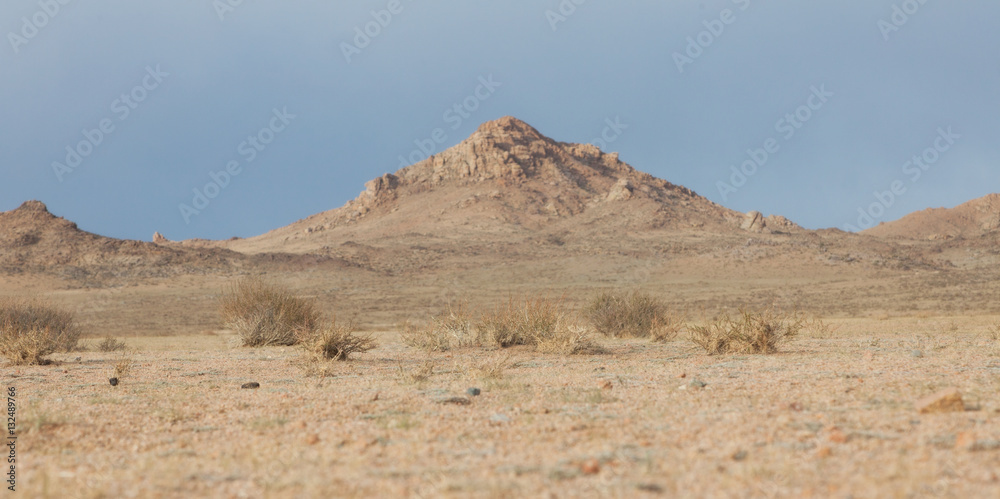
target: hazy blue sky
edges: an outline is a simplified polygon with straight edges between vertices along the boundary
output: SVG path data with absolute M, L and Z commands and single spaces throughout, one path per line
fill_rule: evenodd
M 533 0 L 356 1 L 350 2 L 234 0 L 125 1 L 7 0 L 0 4 L 0 72 L 0 210 L 13 209 L 26 199 L 38 199 L 87 230 L 110 236 L 149 240 L 155 230 L 171 238 L 252 236 L 347 202 L 372 178 L 393 171 L 440 127 L 445 137 L 438 151 L 465 139 L 482 122 L 511 114 L 558 141 L 590 142 L 602 135 L 609 119 L 627 126 L 605 147 L 636 168 L 685 186 L 729 208 L 785 215 L 808 228 L 858 226 L 859 207 L 885 222 L 926 207 L 950 206 L 1000 190 L 1000 1 L 835 0 L 817 1 L 710 0 L 670 1 Z M 732 173 L 758 149 L 771 149 L 765 162 L 759 150 L 746 182 Z M 215 197 L 197 200 L 193 189 Z M 182 214 L 182 203 L 200 211 Z

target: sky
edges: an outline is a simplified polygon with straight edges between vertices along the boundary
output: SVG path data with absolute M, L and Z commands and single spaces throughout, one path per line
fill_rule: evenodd
M 558 141 L 596 144 L 640 170 L 688 188 L 731 209 L 783 215 L 808 228 L 860 229 L 930 207 L 950 207 L 1000 190 L 1000 34 L 1000 2 L 927 0 L 700 0 L 612 2 L 607 0 L 418 0 L 328 1 L 198 0 L 156 1 L 4 0 L 0 8 L 0 212 L 35 198 L 85 230 L 119 238 L 150 240 L 155 230 L 171 239 L 249 237 L 340 206 L 363 190 L 363 182 L 461 142 L 483 122 L 511 114 Z

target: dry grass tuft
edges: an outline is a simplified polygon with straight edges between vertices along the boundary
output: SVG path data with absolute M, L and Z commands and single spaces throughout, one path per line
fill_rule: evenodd
M 311 334 L 316 329 L 320 316 L 313 302 L 295 296 L 286 288 L 266 282 L 257 277 L 247 277 L 239 280 L 224 292 L 219 302 L 219 308 L 226 328 L 234 330 L 239 334 L 242 346 L 255 347 L 277 345 L 295 345 L 300 337 Z
M 125 380 L 130 374 L 136 363 L 135 358 L 137 354 L 137 351 L 133 349 L 125 349 L 123 348 L 116 359 L 111 377 L 117 378 L 119 383 Z
M 506 370 L 514 366 L 515 363 L 511 360 L 511 356 L 507 354 L 494 353 L 471 366 L 469 370 L 473 376 L 485 380 L 498 380 L 503 378 Z
M 768 354 L 777 352 L 780 344 L 795 337 L 803 327 L 802 319 L 786 316 L 771 308 L 758 312 L 754 312 L 742 307 L 736 320 L 726 314 L 704 326 L 691 327 L 691 340 L 711 355 L 722 354 Z
M 561 321 L 548 336 L 536 338 L 536 350 L 541 353 L 550 353 L 566 355 L 606 354 L 607 350 L 593 341 L 590 330 L 586 327 Z
M 80 334 L 72 314 L 37 300 L 21 299 L 2 299 L 0 303 L 0 354 L 15 365 L 47 364 L 44 357 L 57 351 L 70 351 L 76 348 Z
M 1000 354 L 1000 321 L 991 326 L 987 333 L 987 338 L 989 341 L 989 345 L 992 346 L 993 351 Z
M 603 349 L 593 343 L 587 329 L 570 324 L 561 309 L 563 302 L 542 297 L 519 299 L 511 298 L 481 315 L 479 321 L 474 324 L 470 319 L 471 315 L 465 305 L 433 318 L 432 324 L 422 328 L 415 327 L 408 323 L 403 324 L 402 338 L 406 344 L 429 351 L 445 351 L 455 348 L 469 347 L 492 348 L 505 348 L 521 345 L 534 347 L 537 351 L 568 354 L 583 353 L 604 353 Z
M 398 368 L 399 376 L 402 381 L 414 383 L 422 383 L 430 379 L 430 378 L 434 373 L 435 364 L 433 360 L 429 359 L 425 359 L 423 363 L 412 372 L 407 372 L 403 367 L 402 363 L 399 363 Z
M 460 305 L 432 318 L 431 324 L 423 327 L 414 326 L 408 322 L 404 323 L 401 337 L 405 344 L 428 351 L 447 351 L 454 348 L 473 346 L 477 343 L 475 329 L 466 304 Z
M 646 293 L 636 290 L 624 294 L 605 292 L 593 299 L 585 311 L 586 316 L 592 326 L 602 335 L 619 338 L 650 338 L 656 341 L 669 341 L 676 337 L 684 327 L 684 318 L 669 312 L 667 306 L 660 300 Z
M 302 333 L 298 341 L 308 354 L 316 359 L 346 361 L 352 353 L 363 353 L 376 348 L 377 345 L 373 337 L 367 335 L 359 336 L 354 334 L 355 328 L 353 324 L 343 325 L 338 325 L 335 318 L 324 328 Z
M 511 298 L 504 304 L 499 304 L 491 311 L 483 314 L 477 326 L 479 344 L 504 348 L 518 345 L 535 345 L 554 336 L 561 317 L 560 308 L 561 302 L 540 297 L 517 300 Z
M 127 346 L 125 342 L 109 336 L 96 345 L 97 350 L 101 352 L 113 352 L 117 351 L 124 350 Z

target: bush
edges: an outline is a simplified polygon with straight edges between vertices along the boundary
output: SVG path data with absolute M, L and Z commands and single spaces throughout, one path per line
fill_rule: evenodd
M 320 317 L 313 302 L 295 296 L 286 288 L 267 283 L 259 278 L 249 277 L 240 279 L 225 292 L 220 299 L 219 308 L 226 328 L 236 331 L 241 339 L 242 346 L 256 347 L 274 345 L 295 345 L 301 337 L 314 333 Z
M 131 374 L 132 370 L 136 364 L 135 358 L 138 352 L 135 350 L 122 348 L 115 361 L 111 377 L 117 379 L 117 383 L 122 383 Z
M 422 328 L 415 327 L 408 323 L 403 324 L 401 336 L 407 345 L 431 351 L 446 351 L 453 348 L 470 347 L 505 348 L 520 345 L 532 346 L 536 351 L 567 354 L 604 352 L 601 348 L 592 343 L 588 329 L 571 325 L 560 309 L 561 302 L 539 297 L 520 300 L 512 298 L 496 306 L 490 311 L 481 315 L 479 321 L 475 323 L 470 320 L 471 315 L 464 305 L 433 318 L 431 324 Z
M 302 334 L 299 339 L 301 346 L 316 359 L 345 361 L 352 353 L 362 353 L 376 348 L 376 341 L 370 336 L 359 336 L 352 334 L 355 329 L 352 325 L 338 325 L 335 318 L 325 328 Z
M 475 329 L 465 304 L 461 304 L 454 308 L 449 307 L 449 311 L 433 317 L 429 325 L 422 327 L 416 327 L 408 322 L 403 325 L 401 336 L 405 344 L 428 351 L 445 351 L 455 348 L 477 345 Z
M 98 351 L 103 352 L 111 352 L 123 350 L 127 347 L 125 342 L 109 336 L 104 339 L 104 340 L 97 344 Z
M 0 354 L 15 365 L 46 364 L 44 357 L 57 351 L 70 351 L 77 347 L 80 333 L 74 322 L 73 314 L 36 300 L 20 299 L 0 299 Z
M 558 302 L 539 297 L 520 302 L 510 298 L 506 304 L 499 304 L 490 312 L 483 314 L 477 326 L 477 339 L 480 344 L 505 348 L 517 345 L 537 345 L 540 341 L 554 336 L 561 317 Z
M 732 319 L 726 314 L 704 326 L 691 327 L 691 340 L 706 350 L 710 355 L 723 354 L 769 354 L 777 352 L 780 344 L 796 336 L 803 327 L 803 322 L 800 318 L 787 317 L 770 308 L 760 312 L 753 312 L 741 307 L 738 319 Z
M 638 291 L 633 291 L 626 294 L 610 293 L 606 292 L 597 296 L 586 309 L 585 314 L 591 325 L 600 333 L 606 336 L 621 338 L 651 338 L 657 341 L 667 341 L 673 339 L 683 327 L 684 322 L 681 317 L 668 313 L 666 305 L 661 301 L 648 294 Z

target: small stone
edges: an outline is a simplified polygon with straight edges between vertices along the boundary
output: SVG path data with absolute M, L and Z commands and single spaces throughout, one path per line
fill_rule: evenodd
M 117 377 L 113 377 L 109 379 L 109 382 L 111 386 L 116 386 L 119 384 L 119 380 Z
M 600 388 L 605 390 L 609 390 L 612 389 L 613 385 L 611 381 L 609 380 L 604 380 L 604 381 L 600 383 Z
M 680 373 L 678 376 L 678 378 L 686 378 L 687 374 L 685 373 Z
M 481 393 L 481 388 L 471 387 L 466 390 L 467 394 L 471 396 L 479 396 Z
M 923 351 L 919 350 L 914 350 L 912 351 L 911 352 L 911 357 L 916 358 L 920 358 L 924 357 Z
M 701 389 L 707 386 L 707 383 L 704 382 L 698 379 L 692 379 L 688 384 L 691 388 L 696 389 Z
M 948 388 L 926 397 L 916 402 L 915 406 L 919 413 L 924 413 L 961 412 L 965 410 L 960 391 L 956 388 Z
M 828 446 L 822 446 L 817 449 L 816 454 L 817 458 L 826 458 L 832 456 L 832 449 Z
M 653 483 L 641 483 L 636 486 L 637 489 L 644 492 L 648 492 L 652 493 L 659 494 L 663 493 L 664 491 L 663 487 L 657 484 Z
M 744 450 L 740 450 L 736 452 L 730 457 L 735 461 L 741 461 L 745 460 L 748 456 L 748 452 Z
M 437 400 L 437 403 L 445 405 L 470 405 L 471 401 L 467 398 L 463 397 L 448 397 Z
M 241 384 L 241 389 L 256 389 L 260 387 L 260 384 L 257 382 L 249 382 L 242 385 Z
M 498 414 L 493 414 L 490 418 L 491 423 L 501 424 L 505 423 L 509 423 L 511 421 L 509 417 L 503 414 L 497 413 Z
M 581 470 L 584 474 L 589 475 L 596 474 L 600 472 L 600 464 L 598 460 L 594 459 L 590 459 L 581 464 Z
M 306 445 L 314 445 L 318 443 L 320 439 L 318 435 L 314 433 L 315 434 L 311 434 L 305 438 L 305 441 Z

